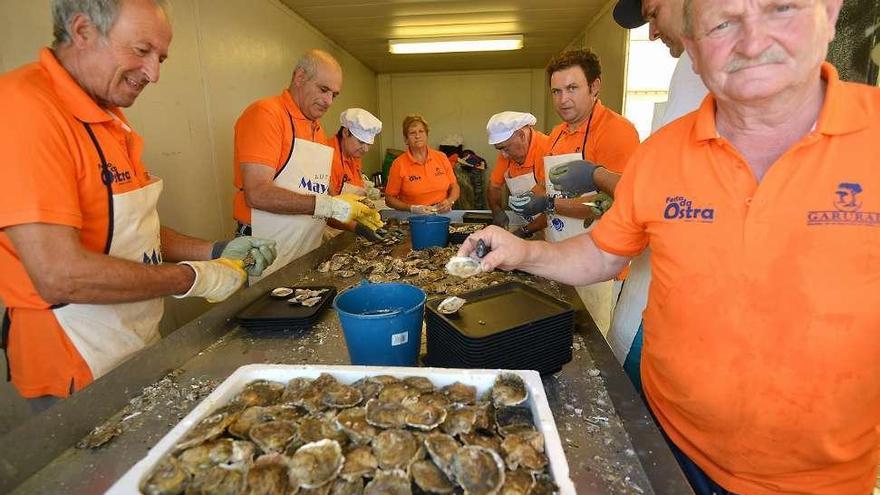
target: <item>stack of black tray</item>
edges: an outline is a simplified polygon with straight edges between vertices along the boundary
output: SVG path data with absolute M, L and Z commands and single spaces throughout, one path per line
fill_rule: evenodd
M 423 362 L 428 366 L 459 368 L 520 369 L 535 370 L 542 374 L 554 373 L 571 360 L 574 322 L 574 311 L 568 304 L 518 281 L 462 294 L 467 303 L 454 315 L 443 315 L 436 309 L 443 298 L 428 300 L 426 314 L 427 354 Z
M 238 323 L 243 327 L 249 330 L 303 330 L 309 328 L 320 319 L 321 313 L 332 301 L 336 293 L 336 288 L 332 286 L 296 286 L 289 289 L 305 289 L 316 290 L 327 289 L 321 296 L 320 301 L 313 306 L 308 307 L 288 302 L 289 298 L 294 297 L 293 294 L 282 298 L 276 297 L 269 291 L 237 315 Z
M 493 214 L 490 212 L 474 211 L 476 212 L 464 212 L 462 219 L 462 223 L 467 224 L 479 224 L 483 227 L 490 225 L 493 221 Z M 449 244 L 462 244 L 464 240 L 471 234 L 462 232 L 450 232 L 449 237 Z

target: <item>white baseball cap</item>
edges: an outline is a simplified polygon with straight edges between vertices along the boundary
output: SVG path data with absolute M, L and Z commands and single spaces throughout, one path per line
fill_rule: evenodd
M 342 126 L 346 128 L 359 140 L 368 144 L 373 144 L 375 136 L 382 131 L 382 122 L 368 111 L 360 108 L 351 108 L 344 111 L 340 114 L 340 122 Z
M 535 125 L 537 121 L 536 117 L 529 113 L 506 111 L 494 115 L 488 120 L 487 128 L 489 144 L 494 145 L 508 140 L 516 131 L 526 126 Z

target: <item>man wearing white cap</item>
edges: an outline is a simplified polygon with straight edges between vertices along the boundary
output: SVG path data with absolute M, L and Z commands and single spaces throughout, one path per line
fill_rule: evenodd
M 340 127 L 331 142 L 334 150 L 330 181 L 330 194 L 334 196 L 343 193 L 366 195 L 366 186 L 361 174 L 362 167 L 361 159 L 373 143 L 376 135 L 382 131 L 382 122 L 368 111 L 358 108 L 350 108 L 340 114 Z
M 488 192 L 488 203 L 494 217 L 493 224 L 506 228 L 510 222 L 502 203 L 503 187 L 506 185 L 510 195 L 515 196 L 531 191 L 544 194 L 544 175 L 542 160 L 549 143 L 547 136 L 533 128 L 537 121 L 536 117 L 529 113 L 507 111 L 492 115 L 487 124 L 488 142 L 500 151 L 492 172 Z M 516 232 L 520 237 L 527 237 L 546 226 L 546 216 L 540 215 Z

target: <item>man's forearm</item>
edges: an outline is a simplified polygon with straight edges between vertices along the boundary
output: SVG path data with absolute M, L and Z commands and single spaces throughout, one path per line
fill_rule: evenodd
M 211 259 L 213 242 L 200 239 L 184 235 L 168 227 L 162 226 L 160 232 L 163 260 L 167 262 L 207 260 Z
M 593 179 L 598 191 L 601 191 L 606 193 L 613 197 L 617 185 L 622 175 L 612 172 L 604 167 L 600 167 L 594 172 Z
M 628 259 L 602 252 L 595 244 L 589 234 L 583 234 L 561 242 L 551 243 L 543 241 L 528 241 L 528 253 L 521 269 L 527 272 L 573 286 L 582 286 L 612 279 L 625 265 Z
M 314 213 L 315 209 L 315 196 L 298 194 L 294 192 L 277 186 L 272 183 L 266 183 L 245 190 L 245 198 L 248 204 L 252 208 L 256 208 L 265 211 L 280 214 L 305 214 L 310 215 Z
M 578 198 L 555 198 L 555 213 L 557 214 L 574 218 L 585 219 L 594 219 L 595 216 L 591 208 L 582 203 L 589 201 L 590 195 Z

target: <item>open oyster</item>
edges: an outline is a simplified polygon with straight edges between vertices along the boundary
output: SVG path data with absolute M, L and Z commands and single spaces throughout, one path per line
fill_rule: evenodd
M 505 483 L 505 468 L 503 460 L 496 452 L 479 446 L 467 446 L 460 448 L 453 458 L 452 470 L 454 478 L 464 489 L 465 494 L 480 495 L 496 495 Z
M 476 403 L 476 388 L 473 386 L 463 384 L 459 382 L 454 382 L 453 384 L 443 387 L 442 391 L 452 404 L 464 404 L 468 405 Z
M 277 298 L 285 298 L 289 296 L 294 292 L 292 288 L 286 287 L 276 287 L 271 292 L 271 296 Z
M 451 275 L 463 278 L 465 278 L 479 274 L 482 270 L 480 261 L 477 259 L 469 257 L 457 256 L 453 256 L 447 263 L 445 267 L 447 272 Z
M 505 481 L 501 492 L 505 495 L 528 495 L 532 493 L 532 489 L 535 483 L 534 475 L 528 471 L 520 470 L 506 472 Z
M 349 481 L 342 479 L 336 479 L 331 485 L 329 495 L 362 495 L 364 490 L 364 482 L 362 479 L 358 479 Z
M 413 463 L 410 469 L 414 481 L 425 493 L 442 494 L 448 494 L 453 492 L 454 486 L 445 474 L 432 462 L 428 460 L 422 460 Z
M 237 401 L 248 406 L 263 406 L 275 404 L 281 397 L 285 389 L 285 385 L 281 383 L 264 380 L 256 380 L 247 384 L 237 397 Z
M 411 483 L 406 473 L 401 470 L 392 470 L 388 471 L 379 471 L 371 482 L 367 484 L 364 491 L 364 495 L 411 495 Z
M 236 418 L 238 414 L 226 413 L 218 413 L 209 416 L 203 419 L 184 436 L 177 444 L 174 449 L 177 452 L 185 450 L 209 440 L 211 440 L 221 435 L 226 429 Z
M 344 459 L 339 443 L 333 440 L 326 439 L 304 445 L 297 450 L 290 460 L 290 475 L 297 480 L 300 487 L 305 488 L 317 488 L 323 486 L 333 480 L 339 473 L 343 467 Z
M 382 428 L 401 428 L 405 426 L 408 410 L 402 405 L 398 403 L 384 402 L 377 399 L 372 399 L 366 403 L 366 421 L 371 425 Z
M 361 403 L 363 396 L 360 390 L 348 385 L 338 383 L 327 388 L 323 393 L 322 401 L 327 406 L 333 408 L 346 408 L 353 407 Z
M 190 495 L 215 494 L 236 494 L 241 493 L 246 484 L 246 467 L 241 467 L 229 468 L 221 466 L 216 466 L 194 477 L 188 487 L 186 493 Z
M 501 445 L 507 467 L 511 470 L 515 470 L 520 468 L 524 468 L 531 472 L 540 472 L 546 466 L 548 462 L 547 458 L 544 454 L 544 445 L 543 436 L 537 432 L 523 432 L 509 435 L 505 438 Z
M 519 405 L 527 399 L 528 393 L 526 386 L 522 378 L 517 373 L 502 373 L 497 376 L 491 391 L 492 402 L 498 407 Z
M 425 431 L 431 430 L 443 423 L 447 416 L 447 411 L 444 407 L 418 402 L 408 407 L 409 411 L 405 420 L 407 425 L 414 428 Z
M 298 431 L 298 425 L 291 421 L 270 421 L 268 422 L 259 424 L 252 427 L 249 432 L 250 439 L 265 453 L 278 453 L 284 450 L 287 445 L 294 438 Z
M 376 428 L 368 423 L 366 419 L 366 409 L 363 407 L 355 407 L 341 411 L 335 419 L 337 426 L 348 435 L 352 443 L 359 445 L 368 445 L 377 434 Z
M 241 465 L 248 465 L 252 460 L 256 450 L 253 443 L 246 441 L 234 440 L 227 438 L 220 439 L 206 442 L 181 452 L 178 458 L 183 468 L 193 476 L 197 475 L 215 466 L 230 467 Z
M 462 298 L 455 296 L 445 298 L 438 306 L 437 309 L 440 313 L 448 315 L 454 314 L 460 310 L 466 302 L 466 300 Z

